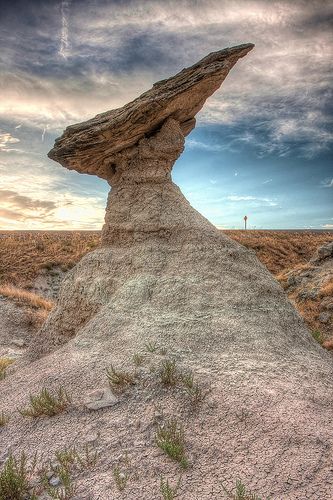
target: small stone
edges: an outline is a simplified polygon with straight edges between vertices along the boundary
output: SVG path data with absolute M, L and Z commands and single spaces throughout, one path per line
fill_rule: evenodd
M 324 312 L 320 313 L 320 314 L 318 318 L 320 322 L 325 323 L 329 322 L 330 318 L 331 318 L 331 314 L 327 312 Z
M 48 471 L 46 474 L 47 479 L 49 480 L 54 476 L 54 472 L 52 471 Z
M 18 347 L 24 347 L 25 345 L 25 341 L 22 339 L 14 339 L 10 342 L 14 345 Z
M 92 392 L 87 395 L 87 399 L 84 404 L 88 409 L 93 410 L 97 410 L 117 404 L 119 400 L 108 387 L 104 389 L 97 390 Z
M 51 477 L 50 481 L 49 479 L 49 484 L 54 487 L 55 487 L 59 486 L 61 482 L 59 477 L 55 476 L 57 477 Z

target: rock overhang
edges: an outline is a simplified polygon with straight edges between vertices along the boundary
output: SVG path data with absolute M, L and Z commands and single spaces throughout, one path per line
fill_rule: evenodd
M 186 136 L 195 127 L 195 116 L 202 108 L 206 100 L 210 96 L 219 88 L 233 66 L 255 46 L 250 43 L 224 49 L 211 53 L 193 65 L 184 69 L 172 77 L 156 82 L 151 89 L 147 91 L 131 102 L 120 108 L 105 112 L 87 121 L 67 127 L 62 136 L 56 140 L 53 149 L 48 153 L 49 157 L 68 169 L 109 179 L 110 175 L 110 169 L 114 167 L 122 156 L 124 152 L 134 147 L 142 139 L 155 133 L 169 117 L 179 122 L 182 132 Z

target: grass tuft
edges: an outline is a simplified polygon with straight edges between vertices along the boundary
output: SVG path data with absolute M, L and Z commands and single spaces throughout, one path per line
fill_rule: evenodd
M 18 460 L 11 454 L 10 454 L 3 467 L 0 473 L 0 500 L 20 500 L 25 498 L 34 499 L 38 498 L 31 492 L 30 475 L 33 470 L 33 466 L 29 466 L 26 456 L 23 452 Z
M 175 419 L 171 419 L 166 421 L 162 424 L 157 427 L 155 438 L 156 443 L 158 447 L 162 450 L 173 460 L 177 462 L 184 468 L 188 468 L 188 461 L 186 457 L 185 450 L 184 430 L 182 424 Z
M 133 362 L 136 367 L 138 367 L 142 365 L 144 361 L 144 356 L 137 353 L 133 355 Z
M 115 369 L 113 365 L 110 365 L 110 367 L 106 368 L 106 372 L 109 383 L 112 389 L 116 391 L 121 392 L 125 390 L 129 385 L 135 385 L 135 379 L 133 375 L 125 371 Z
M 150 341 L 144 344 L 147 351 L 147 352 L 154 353 L 158 350 L 158 346 L 156 342 L 152 342 Z
M 178 370 L 176 365 L 176 361 L 167 359 L 162 362 L 161 368 L 159 372 L 160 379 L 162 384 L 165 386 L 169 387 L 174 386 L 176 385 L 179 379 L 180 374 L 179 376 Z
M 45 387 L 41 390 L 40 394 L 36 395 L 30 395 L 30 406 L 19 410 L 19 413 L 23 416 L 36 418 L 42 416 L 53 416 L 63 412 L 68 407 L 71 402 L 71 399 L 66 392 L 61 386 L 56 395 L 52 395 Z
M 176 498 L 180 483 L 181 479 L 180 477 L 177 483 L 174 487 L 171 486 L 167 478 L 165 481 L 162 476 L 160 479 L 160 490 L 163 500 L 173 500 Z
M 318 330 L 313 330 L 311 333 L 313 338 L 321 345 L 323 344 L 324 340 L 322 333 Z
M 113 468 L 113 476 L 117 487 L 119 491 L 123 491 L 125 488 L 127 484 L 128 478 L 128 474 L 122 471 L 118 465 Z
M 9 420 L 10 420 L 9 416 L 6 415 L 4 411 L 1 411 L 0 416 L 0 427 L 3 427 L 8 424 Z
M 222 486 L 224 490 L 228 497 L 229 498 L 233 500 L 262 500 L 261 497 L 247 489 L 241 480 L 237 479 L 236 484 L 235 491 L 233 492 L 228 491 L 222 484 Z
M 197 406 L 202 403 L 207 395 L 208 391 L 203 389 L 198 383 L 194 381 L 194 377 L 192 371 L 181 376 L 181 380 L 184 386 L 184 388 L 193 406 Z
M 10 358 L 7 358 L 3 357 L 5 358 L 0 358 L 0 380 L 4 380 L 6 376 L 6 371 L 9 365 L 10 366 L 14 361 L 14 360 Z

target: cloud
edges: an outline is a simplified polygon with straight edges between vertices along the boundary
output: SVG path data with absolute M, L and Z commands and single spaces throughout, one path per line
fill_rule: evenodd
M 321 225 L 322 228 L 325 229 L 333 229 L 333 225 L 332 223 L 329 223 Z
M 325 188 L 333 188 L 333 178 L 329 179 L 325 179 L 323 182 L 322 180 L 321 186 Z
M 13 137 L 10 133 L 6 132 L 0 130 L 0 152 L 10 152 L 19 151 L 18 149 L 9 147 L 7 146 L 9 145 L 17 143 L 21 141 L 17 138 Z
M 23 196 L 16 192 L 15 191 L 0 189 L 0 202 L 9 204 L 14 207 L 21 210 L 36 210 L 41 209 L 47 212 L 54 209 L 56 205 L 53 201 L 36 200 L 31 198 L 27 196 Z
M 230 195 L 225 198 L 228 200 L 234 202 L 245 202 L 243 201 L 249 202 L 253 202 L 256 204 L 263 204 L 272 207 L 278 206 L 278 204 L 276 201 L 269 198 L 252 196 L 250 195 Z

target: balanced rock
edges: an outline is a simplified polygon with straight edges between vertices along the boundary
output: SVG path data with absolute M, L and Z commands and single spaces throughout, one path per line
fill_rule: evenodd
M 191 207 L 171 178 L 171 167 L 184 149 L 184 138 L 195 125 L 194 117 L 206 100 L 221 84 L 235 63 L 253 48 L 248 44 L 210 54 L 193 66 L 162 82 L 123 108 L 105 113 L 85 123 L 69 127 L 49 155 L 68 168 L 102 177 L 111 184 L 102 238 L 102 247 L 86 255 L 64 279 L 56 308 L 51 313 L 32 348 L 40 357 L 7 379 L 3 391 L 3 406 L 18 408 L 32 388 L 61 383 L 73 396 L 75 402 L 82 401 L 83 395 L 106 383 L 105 368 L 111 364 L 117 369 L 133 373 L 135 356 L 144 354 L 145 361 L 137 384 L 128 388 L 116 404 L 101 411 L 75 410 L 36 427 L 22 421 L 12 422 L 5 434 L 5 442 L 15 442 L 17 450 L 53 451 L 84 437 L 86 427 L 98 431 L 104 448 L 101 463 L 80 476 L 78 498 L 122 498 L 115 487 L 110 491 L 110 471 L 114 466 L 113 457 L 127 450 L 136 479 L 126 483 L 125 498 L 152 500 L 159 496 L 160 476 L 182 478 L 179 495 L 184 499 L 213 500 L 223 498 L 225 486 L 231 492 L 238 477 L 261 497 L 292 499 L 333 498 L 332 464 L 333 438 L 332 418 L 333 368 L 332 357 L 316 343 L 278 283 L 252 252 L 231 240 Z M 184 472 L 157 449 L 155 440 L 156 410 L 166 418 L 177 418 L 184 426 L 185 450 L 191 466 Z M 160 383 L 159 372 L 163 359 L 174 360 L 178 369 L 193 372 L 195 380 L 207 395 L 198 408 L 193 408 L 181 388 L 166 390 Z M 105 397 L 99 392 L 95 398 L 97 403 Z

